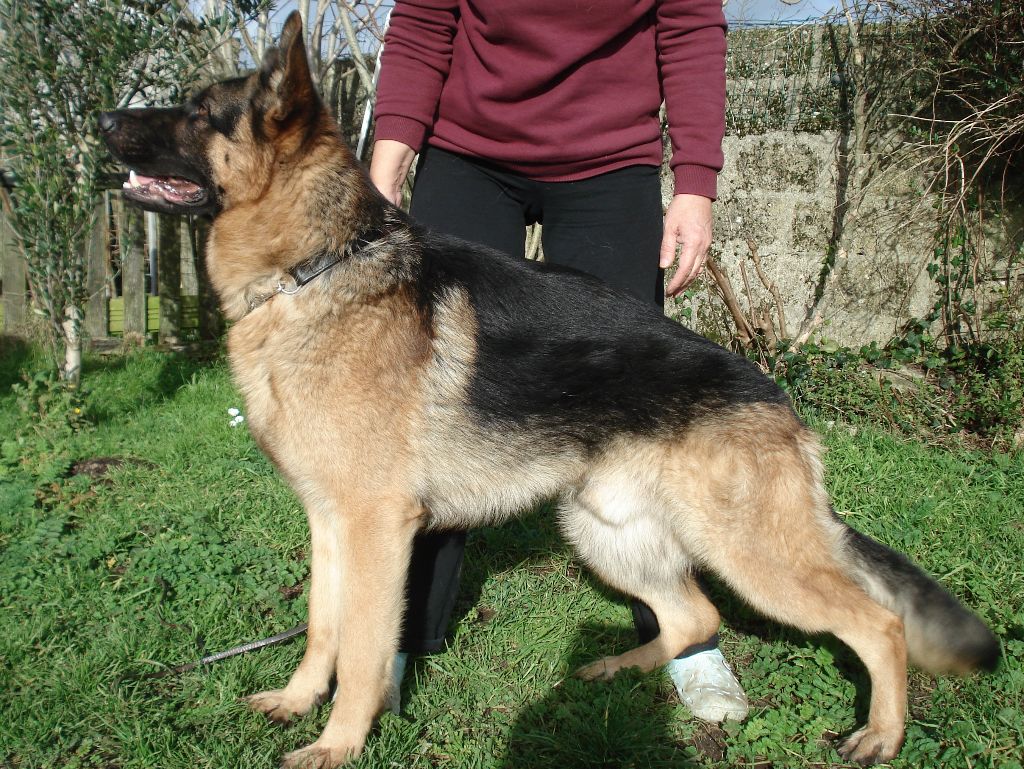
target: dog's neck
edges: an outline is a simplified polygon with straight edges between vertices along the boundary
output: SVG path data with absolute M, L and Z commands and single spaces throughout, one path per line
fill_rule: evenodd
M 324 146 L 302 162 L 285 166 L 257 200 L 230 208 L 215 219 L 209 243 L 209 272 L 227 318 L 236 320 L 247 314 L 253 305 L 281 292 L 280 287 L 295 286 L 302 277 L 336 254 L 339 260 L 386 235 L 386 206 L 346 147 Z
M 382 228 L 365 231 L 351 241 L 344 251 L 321 251 L 304 261 L 288 269 L 286 273 L 289 280 L 280 280 L 269 294 L 254 293 L 254 286 L 247 292 L 248 312 L 252 312 L 279 294 L 294 295 L 306 286 L 348 260 L 360 258 L 364 253 L 385 242 L 389 233 Z

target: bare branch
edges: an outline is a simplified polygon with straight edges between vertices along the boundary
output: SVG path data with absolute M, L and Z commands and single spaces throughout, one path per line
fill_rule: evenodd
M 360 49 L 357 36 L 351 22 L 351 8 L 348 2 L 341 2 L 338 14 L 351 54 L 360 78 L 367 93 L 373 93 L 375 89 L 372 74 Z
M 760 281 L 772 297 L 776 308 L 778 320 L 778 337 L 783 338 L 788 337 L 788 328 L 785 316 L 784 302 L 775 283 L 769 280 L 763 270 L 757 244 L 749 237 L 746 241 L 749 251 L 750 257 Z
M 744 347 L 748 347 L 754 337 L 754 333 L 746 316 L 739 304 L 733 291 L 731 283 L 719 266 L 715 257 L 710 254 L 705 265 L 711 273 L 720 294 L 731 316 L 736 327 L 739 340 Z

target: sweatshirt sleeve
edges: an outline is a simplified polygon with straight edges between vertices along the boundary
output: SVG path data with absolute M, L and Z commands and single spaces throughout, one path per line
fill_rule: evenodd
M 397 140 L 419 151 L 434 120 L 443 84 L 449 72 L 454 37 L 459 15 L 457 0 L 396 0 L 385 39 L 375 109 L 375 138 Z
M 721 0 L 661 0 L 657 6 L 656 28 L 660 73 L 668 120 L 668 130 L 672 148 L 670 163 L 675 179 L 675 193 L 698 194 L 714 199 L 717 195 L 717 175 L 723 164 L 722 144 L 725 128 L 725 95 L 726 25 Z

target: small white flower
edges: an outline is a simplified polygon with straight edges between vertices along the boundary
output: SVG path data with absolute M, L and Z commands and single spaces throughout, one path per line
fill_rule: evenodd
M 232 407 L 227 409 L 227 413 L 232 417 L 236 417 L 240 415 L 240 412 L 238 408 Z
M 239 414 L 233 419 L 233 423 L 236 424 L 240 424 L 244 422 L 245 421 L 245 417 L 243 415 Z

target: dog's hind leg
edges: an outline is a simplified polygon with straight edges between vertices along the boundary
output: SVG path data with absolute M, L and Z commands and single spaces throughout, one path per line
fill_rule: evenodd
M 851 576 L 843 552 L 846 528 L 833 515 L 823 486 L 817 441 L 788 409 L 762 407 L 696 428 L 674 449 L 665 467 L 664 481 L 677 509 L 677 526 L 702 563 L 723 578 L 740 596 L 766 615 L 810 633 L 832 632 L 861 658 L 871 678 L 871 702 L 867 724 L 839 748 L 845 759 L 865 764 L 889 760 L 898 753 L 904 738 L 907 650 L 902 619 L 870 597 Z
M 374 720 L 383 710 L 391 679 L 390 669 L 397 652 L 404 604 L 404 591 L 414 534 L 420 526 L 421 508 L 412 500 L 396 495 L 355 494 L 349 490 L 339 522 L 343 588 L 339 601 L 341 609 L 336 634 L 335 657 L 338 693 L 325 729 L 315 743 L 286 755 L 281 765 L 287 769 L 310 766 L 335 767 L 359 755 Z
M 326 699 L 331 681 L 335 673 L 342 595 L 342 556 L 338 512 L 329 501 L 318 498 L 307 498 L 306 503 L 308 520 L 311 534 L 311 571 L 307 641 L 304 657 L 284 689 L 270 690 L 249 696 L 246 700 L 249 706 L 280 723 L 286 723 L 294 717 L 303 715 Z
M 646 591 L 639 586 L 631 592 L 651 608 L 658 620 L 660 632 L 656 639 L 618 655 L 604 657 L 577 670 L 575 675 L 586 680 L 609 679 L 622 669 L 635 668 L 647 672 L 666 664 L 686 648 L 709 640 L 717 631 L 719 615 L 692 576 L 683 576 L 673 589 L 655 591 L 649 585 Z M 602 576 L 605 581 L 612 585 L 610 578 Z M 599 576 L 606 572 L 596 570 Z
M 664 664 L 690 646 L 707 641 L 718 631 L 719 614 L 693 578 L 690 559 L 666 524 L 666 519 L 660 508 L 663 503 L 653 492 L 654 480 L 649 470 L 661 459 L 657 457 L 635 456 L 621 464 L 608 462 L 596 469 L 579 493 L 563 503 L 560 519 L 565 536 L 573 543 L 584 562 L 605 582 L 619 591 L 643 601 L 654 611 L 661 633 L 652 641 L 619 655 L 604 658 L 580 669 L 576 674 L 587 679 L 610 678 L 621 669 L 633 667 L 649 671 Z
M 781 539 L 797 536 L 798 531 L 766 533 L 758 551 L 745 548 L 728 553 L 710 551 L 709 564 L 739 595 L 765 614 L 809 633 L 830 632 L 849 646 L 863 661 L 871 680 L 871 699 L 867 724 L 844 742 L 839 751 L 844 758 L 863 764 L 876 763 L 894 758 L 903 743 L 906 703 L 907 655 L 903 623 L 897 615 L 876 603 L 835 564 L 808 553 L 799 555 L 796 561 L 779 561 L 772 551 Z M 816 537 L 804 533 L 804 539 L 810 545 Z

